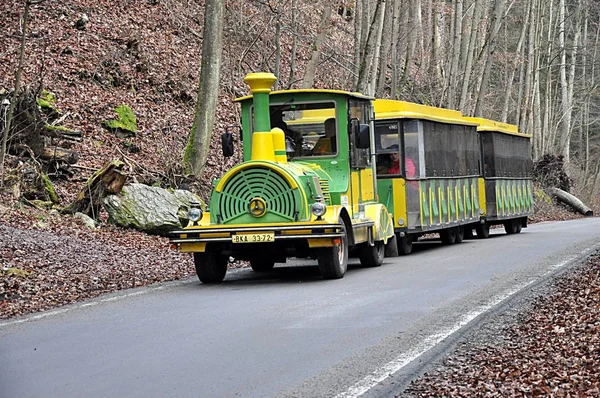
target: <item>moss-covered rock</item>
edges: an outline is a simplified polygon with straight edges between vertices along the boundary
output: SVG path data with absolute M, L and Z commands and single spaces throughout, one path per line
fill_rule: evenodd
M 60 112 L 56 106 L 56 98 L 54 94 L 46 90 L 43 90 L 37 98 L 36 101 L 44 113 L 54 113 L 58 114 Z
M 177 190 L 170 192 L 166 189 L 139 184 L 132 184 L 124 187 L 120 194 L 107 196 L 104 201 L 104 206 L 109 215 L 109 221 L 120 226 L 132 228 L 152 234 L 167 235 L 170 231 L 183 227 L 180 218 L 182 209 L 189 208 L 189 203 L 193 199 L 201 203 L 204 209 L 204 204 L 200 198 L 189 191 Z
M 129 106 L 124 104 L 117 107 L 115 111 L 118 117 L 115 119 L 108 120 L 103 122 L 102 125 L 106 128 L 114 132 L 118 137 L 123 138 L 131 137 L 136 135 L 137 131 L 137 121 L 135 115 Z

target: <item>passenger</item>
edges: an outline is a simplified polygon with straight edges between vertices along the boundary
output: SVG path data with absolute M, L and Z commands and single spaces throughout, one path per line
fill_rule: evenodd
M 415 178 L 417 175 L 417 170 L 416 164 L 414 160 L 413 155 L 415 155 L 415 148 L 409 146 L 406 148 L 405 155 L 405 168 L 406 178 Z
M 317 142 L 314 147 L 313 154 L 318 155 L 326 155 L 333 154 L 337 152 L 336 134 L 336 127 L 335 118 L 327 118 L 324 123 L 324 128 L 325 136 L 321 137 Z

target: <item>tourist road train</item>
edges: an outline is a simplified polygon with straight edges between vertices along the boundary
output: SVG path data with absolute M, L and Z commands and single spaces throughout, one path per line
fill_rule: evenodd
M 230 258 L 249 261 L 254 272 L 267 272 L 290 257 L 315 258 L 324 279 L 342 278 L 346 272 L 349 256 L 357 256 L 364 267 L 377 267 L 387 257 L 410 254 L 414 241 L 426 234 L 438 234 L 443 244 L 454 244 L 471 237 L 488 238 L 490 225 L 501 224 L 508 234 L 519 233 L 533 212 L 531 136 L 519 132 L 516 126 L 480 118 L 464 117 L 461 112 L 395 100 L 375 99 L 358 93 L 320 89 L 270 90 L 276 79 L 272 73 L 251 73 L 245 78 L 252 95 L 237 99 L 241 106 L 243 161 L 214 182 L 208 206 L 194 202 L 189 205 L 187 226 L 171 233 L 170 242 L 182 252 L 193 253 L 197 274 L 202 283 L 219 283 L 224 279 Z M 232 136 L 226 132 L 222 138 L 224 156 L 233 154 Z

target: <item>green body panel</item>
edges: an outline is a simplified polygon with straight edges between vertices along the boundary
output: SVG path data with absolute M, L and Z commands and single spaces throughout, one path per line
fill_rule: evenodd
M 338 155 L 330 157 L 304 158 L 293 159 L 288 163 L 295 164 L 312 164 L 317 165 L 327 173 L 331 178 L 329 187 L 334 204 L 339 204 L 340 193 L 347 192 L 349 185 L 349 176 L 350 172 L 349 161 L 349 141 L 347 132 L 345 129 L 348 124 L 348 97 L 341 94 L 325 93 L 282 93 L 270 94 L 270 105 L 309 102 L 319 102 L 334 101 L 336 104 L 336 118 L 338 129 L 344 131 L 338 131 L 339 142 Z M 248 98 L 241 102 L 242 112 L 242 131 L 243 141 L 244 161 L 249 161 L 251 156 L 252 128 L 252 99 Z
M 393 209 L 394 198 L 393 195 L 392 179 L 378 179 L 377 182 L 377 187 L 379 198 L 379 203 L 383 204 L 387 209 Z
M 533 214 L 532 181 L 528 179 L 517 179 L 500 178 L 496 179 L 485 179 L 487 206 L 487 218 L 490 220 L 512 218 L 516 216 L 523 217 Z

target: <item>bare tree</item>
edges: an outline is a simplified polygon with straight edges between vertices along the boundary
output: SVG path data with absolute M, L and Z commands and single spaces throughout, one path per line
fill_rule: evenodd
M 311 49 L 311 57 L 306 66 L 306 70 L 302 84 L 302 88 L 308 88 L 313 86 L 316 70 L 321 57 L 322 45 L 327 35 L 330 22 L 332 7 L 330 3 L 326 1 L 322 16 L 321 21 L 317 30 L 317 35 Z
M 15 75 L 15 84 L 11 103 L 10 104 L 2 137 L 2 143 L 0 153 L 0 182 L 4 184 L 4 161 L 7 149 L 8 136 L 10 132 L 14 112 L 17 101 L 17 97 L 21 87 L 21 81 L 24 59 L 25 47 L 28 21 L 31 6 L 41 3 L 46 0 L 26 0 L 22 21 L 22 32 L 18 66 Z
M 358 81 L 356 91 L 364 93 L 369 93 L 370 74 L 372 71 L 372 67 L 375 57 L 376 48 L 378 45 L 377 41 L 380 37 L 379 32 L 381 24 L 383 20 L 381 17 L 385 7 L 385 0 L 377 0 L 376 6 L 371 23 L 369 24 L 367 37 L 364 54 L 365 54 L 361 59 Z
M 225 6 L 222 0 L 207 0 L 205 4 L 202 57 L 197 99 L 194 119 L 184 156 L 184 165 L 191 168 L 190 172 L 197 178 L 201 177 L 209 151 L 217 104 L 223 43 L 223 25 Z

